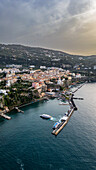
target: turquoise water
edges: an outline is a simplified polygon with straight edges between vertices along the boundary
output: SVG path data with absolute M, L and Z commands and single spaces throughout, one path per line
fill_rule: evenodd
M 85 84 L 80 90 L 76 92 L 75 97 L 83 97 L 85 101 L 77 101 L 75 102 L 78 108 L 78 111 L 74 112 L 70 120 L 66 126 L 57 137 L 56 137 L 51 134 L 53 125 L 57 121 L 63 116 L 64 112 L 68 110 L 68 106 L 63 106 L 59 105 L 59 101 L 55 99 L 44 102 L 36 103 L 29 106 L 23 107 L 22 110 L 24 110 L 24 114 L 12 112 L 11 115 L 12 119 L 8 121 L 6 120 L 1 120 L 0 125 L 0 170 L 20 170 L 18 169 L 25 170 L 96 170 L 96 84 Z M 54 117 L 52 121 L 44 120 L 40 118 L 40 114 L 44 114 L 42 113 L 46 113 Z

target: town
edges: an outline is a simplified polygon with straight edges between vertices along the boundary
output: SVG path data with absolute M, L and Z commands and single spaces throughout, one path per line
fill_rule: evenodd
M 34 69 L 31 65 L 29 69 L 24 69 L 20 70 L 21 66 L 19 65 L 14 65 L 14 67 L 13 68 L 11 64 L 10 67 L 11 68 L 5 68 L 0 70 L 0 73 L 2 78 L 0 78 L 0 113 L 6 113 L 12 110 L 16 107 L 19 107 L 24 105 L 30 103 L 45 99 L 48 97 L 54 97 L 54 94 L 57 92 L 65 90 L 78 83 L 85 82 L 86 78 L 86 76 L 81 76 L 81 74 L 77 74 L 73 73 L 68 70 L 65 70 L 61 68 L 54 67 L 50 67 L 46 68 L 42 66 L 40 66 L 40 69 Z

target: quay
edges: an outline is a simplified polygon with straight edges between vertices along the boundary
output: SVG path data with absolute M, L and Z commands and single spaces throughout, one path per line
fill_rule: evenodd
M 9 120 L 11 119 L 12 118 L 7 115 L 3 113 L 0 113 L 0 116 L 8 120 Z
M 73 113 L 73 112 L 77 110 L 77 108 L 73 100 L 74 99 L 84 100 L 82 99 L 84 98 L 75 98 L 73 93 L 77 92 L 85 83 L 80 86 L 71 94 L 69 103 L 70 107 L 71 110 L 69 112 L 69 109 L 66 116 L 68 117 L 62 118 L 61 117 L 61 122 L 60 123 L 56 128 L 56 129 L 52 131 L 52 134 L 56 136 L 59 134 L 57 133 L 61 133 L 60 132 L 65 126 L 68 122 Z
M 62 121 L 57 127 L 55 130 L 53 130 L 52 134 L 56 136 L 59 134 L 57 133 L 61 133 L 60 132 L 65 126 L 68 122 L 70 118 L 71 117 L 73 112 L 74 112 L 74 106 L 71 110 L 70 114 L 67 120 L 66 121 Z

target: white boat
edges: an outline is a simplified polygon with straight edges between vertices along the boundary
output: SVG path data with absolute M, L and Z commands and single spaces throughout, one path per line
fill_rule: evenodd
M 69 105 L 69 103 L 67 101 L 66 103 L 62 102 L 58 104 L 61 105 Z
M 43 114 L 39 116 L 42 118 L 45 119 L 50 119 L 52 116 L 45 114 Z
M 62 117 L 61 120 L 62 121 L 66 121 L 68 119 L 68 115 L 67 117 L 66 115 Z

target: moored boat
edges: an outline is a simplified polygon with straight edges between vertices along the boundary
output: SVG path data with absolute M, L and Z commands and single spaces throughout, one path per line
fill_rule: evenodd
M 67 101 L 66 103 L 62 102 L 58 104 L 61 105 L 69 105 L 69 103 Z
M 57 122 L 53 125 L 53 129 L 56 129 L 60 123 L 61 122 Z
M 63 121 L 67 121 L 68 117 L 69 116 L 64 115 L 61 119 L 61 123 Z

